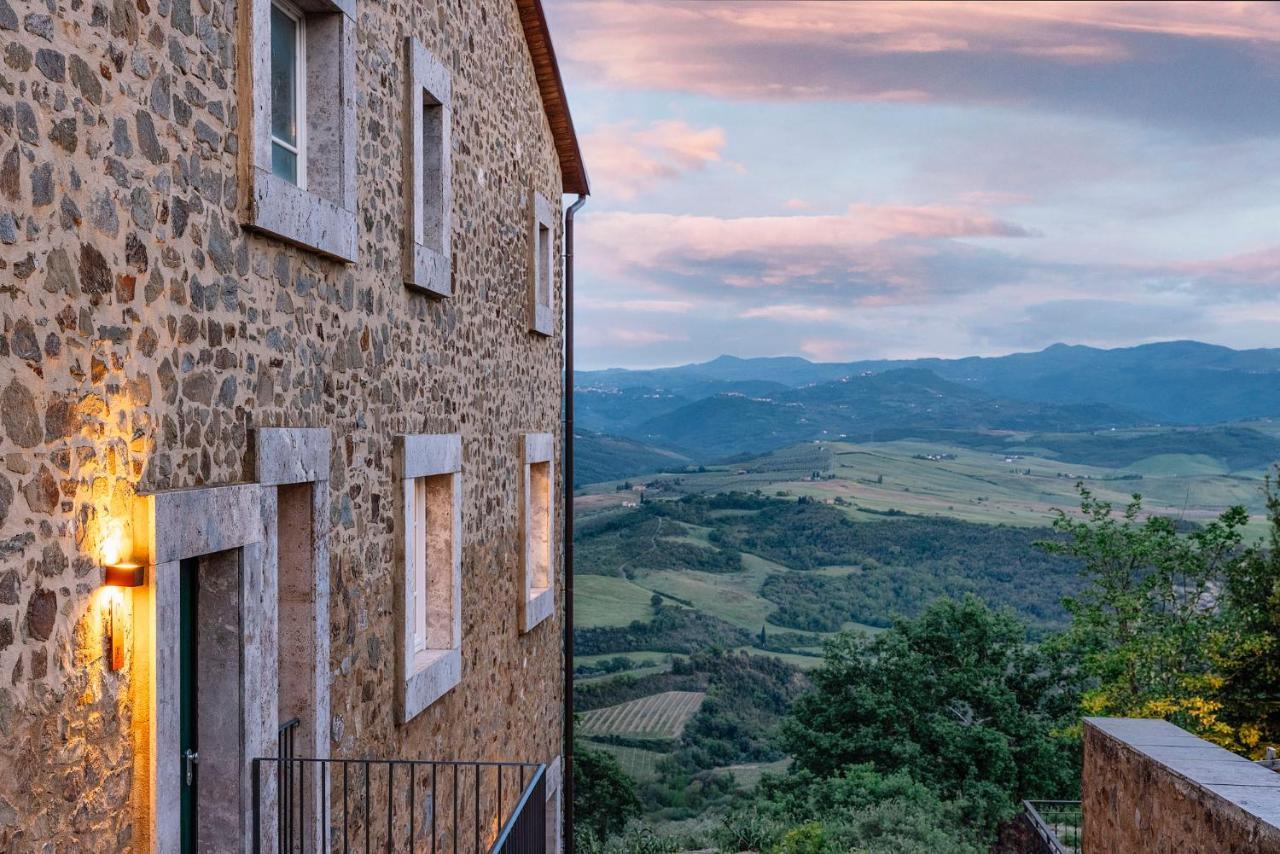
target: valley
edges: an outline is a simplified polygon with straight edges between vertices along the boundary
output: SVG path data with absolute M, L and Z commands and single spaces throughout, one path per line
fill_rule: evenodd
M 1182 385 L 1162 397 L 1158 390 L 1102 403 L 1026 392 L 1016 374 L 1051 376 L 1043 364 L 885 365 L 882 371 L 831 377 L 848 366 L 821 366 L 797 360 L 727 360 L 654 372 L 606 372 L 581 378 L 578 400 L 587 430 L 576 435 L 588 467 L 579 475 L 575 500 L 575 635 L 579 733 L 586 746 L 608 751 L 641 786 L 648 819 L 670 830 L 714 812 L 766 772 L 786 768 L 774 731 L 790 697 L 821 662 L 823 643 L 846 629 L 880 633 L 898 617 L 914 618 L 932 601 L 974 595 L 994 608 L 1008 608 L 1035 641 L 1062 630 L 1070 620 L 1062 602 L 1080 588 L 1074 560 L 1047 553 L 1037 544 L 1058 536 L 1050 527 L 1056 511 L 1079 512 L 1079 486 L 1119 507 L 1141 493 L 1144 513 L 1170 517 L 1184 531 L 1209 522 L 1233 504 L 1248 508 L 1247 539 L 1266 531 L 1262 482 L 1280 456 L 1280 374 L 1271 369 L 1272 350 L 1260 357 L 1221 360 L 1219 396 L 1259 388 L 1263 404 L 1222 403 L 1246 418 L 1200 422 L 1157 418 L 1203 374 L 1182 370 Z M 1051 360 L 1105 356 L 1045 351 Z M 726 669 L 751 676 L 739 684 L 722 678 Z

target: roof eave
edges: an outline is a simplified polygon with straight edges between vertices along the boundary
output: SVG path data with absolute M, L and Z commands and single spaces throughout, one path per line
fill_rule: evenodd
M 551 129 L 562 173 L 562 189 L 566 194 L 589 195 L 589 181 L 570 112 L 563 82 L 556 58 L 541 0 L 515 0 L 537 79 L 541 98 Z

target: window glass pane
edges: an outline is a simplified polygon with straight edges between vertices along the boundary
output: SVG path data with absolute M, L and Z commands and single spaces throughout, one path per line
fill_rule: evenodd
M 298 155 L 278 143 L 272 142 L 272 172 L 277 175 L 295 184 L 298 183 L 297 175 Z
M 297 141 L 296 91 L 298 70 L 297 65 L 297 33 L 299 24 L 278 7 L 273 5 L 271 9 L 271 90 L 272 104 L 271 129 L 274 137 L 296 147 Z

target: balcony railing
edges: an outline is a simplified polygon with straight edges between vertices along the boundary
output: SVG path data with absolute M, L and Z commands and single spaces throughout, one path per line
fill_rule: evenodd
M 455 762 L 422 760 L 322 759 L 290 756 L 291 738 L 287 723 L 281 730 L 281 756 L 253 759 L 253 852 L 305 853 L 429 852 L 433 854 L 542 854 L 545 850 L 545 765 L 515 762 Z
M 1025 814 L 1046 851 L 1056 854 L 1080 854 L 1081 850 L 1082 805 L 1080 801 L 1044 800 L 1028 800 L 1023 802 Z

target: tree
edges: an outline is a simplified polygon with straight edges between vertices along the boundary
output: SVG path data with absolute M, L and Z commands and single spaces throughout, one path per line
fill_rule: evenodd
M 768 645 L 768 638 L 766 626 L 762 625 L 761 629 L 758 636 L 759 646 L 762 649 L 767 649 Z
M 1078 714 L 1078 692 L 1063 657 L 1026 644 L 1026 627 L 1008 612 L 994 612 L 972 595 L 961 601 L 937 600 L 915 620 L 899 620 L 888 630 L 873 637 L 846 631 L 827 643 L 823 665 L 810 674 L 815 688 L 798 699 L 784 726 L 784 742 L 795 758 L 795 769 L 823 778 L 839 774 L 850 765 L 868 763 L 881 773 L 903 772 L 944 798 L 967 801 L 966 817 L 975 826 L 990 830 L 1011 811 L 1019 798 L 1068 796 L 1077 786 L 1079 763 L 1077 743 L 1066 733 Z
M 1214 520 L 1183 535 L 1172 518 L 1142 514 L 1139 494 L 1120 512 L 1079 484 L 1080 516 L 1057 510 L 1053 526 L 1065 538 L 1038 544 L 1046 551 L 1080 558 L 1085 585 L 1079 594 L 1065 601 L 1073 620 L 1064 644 L 1080 656 L 1082 672 L 1090 681 L 1082 706 L 1087 713 L 1139 717 L 1163 717 L 1221 743 L 1231 744 L 1235 733 L 1220 715 L 1222 704 L 1216 695 L 1223 681 L 1215 668 L 1218 654 L 1231 634 L 1229 615 L 1219 605 L 1219 594 L 1240 565 L 1243 526 L 1249 521 L 1244 507 L 1231 507 Z
M 1224 584 L 1222 604 L 1227 630 L 1221 665 L 1223 682 L 1220 693 L 1224 717 L 1234 728 L 1239 745 L 1257 754 L 1267 745 L 1280 743 L 1280 492 L 1276 480 L 1268 476 L 1263 487 L 1269 527 L 1266 546 L 1256 545 L 1246 552 Z
M 573 757 L 574 777 L 574 823 L 593 832 L 597 839 L 603 840 L 622 831 L 629 819 L 639 813 L 640 805 L 635 783 L 623 770 L 612 755 L 603 751 L 587 748 L 575 740 Z

